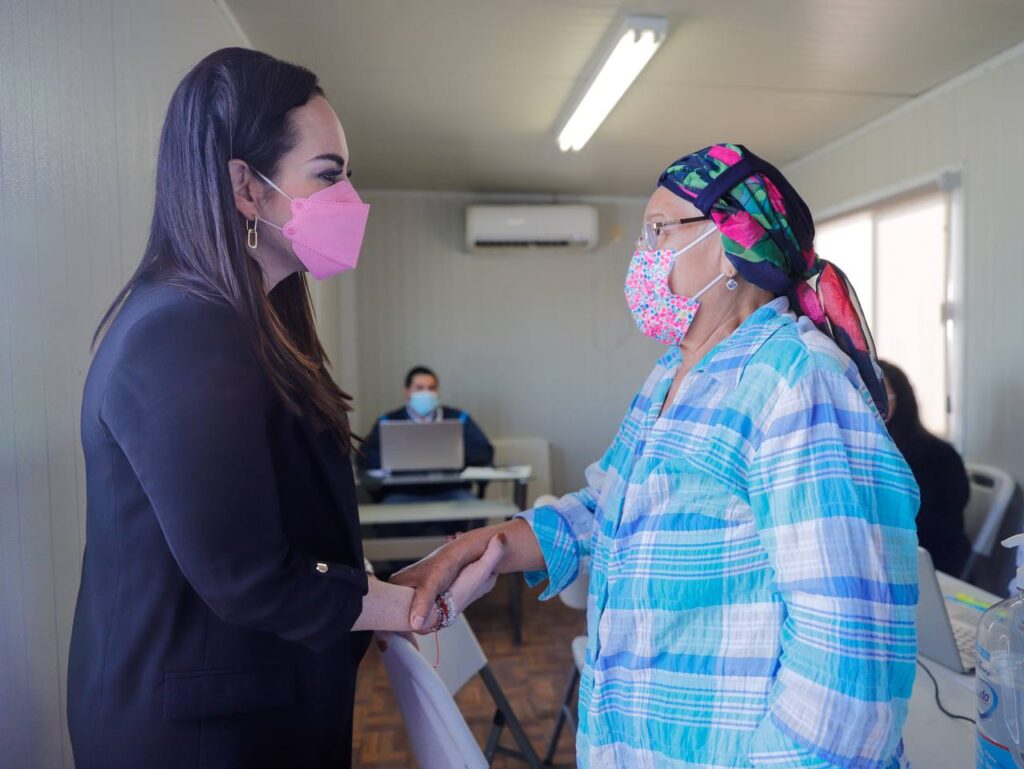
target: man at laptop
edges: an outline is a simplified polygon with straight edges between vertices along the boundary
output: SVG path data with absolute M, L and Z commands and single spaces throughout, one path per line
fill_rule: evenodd
M 441 404 L 439 398 L 439 379 L 431 369 L 417 365 L 406 374 L 404 390 L 405 406 L 380 417 L 362 446 L 357 461 L 364 472 L 381 468 L 381 423 L 385 421 L 406 421 L 423 424 L 444 421 L 458 421 L 462 423 L 465 466 L 488 466 L 492 464 L 494 453 L 493 447 L 482 430 L 467 413 Z M 373 492 L 377 501 L 392 503 L 470 499 L 475 498 L 470 484 L 454 482 L 443 484 L 408 485 L 389 488 L 385 487 Z

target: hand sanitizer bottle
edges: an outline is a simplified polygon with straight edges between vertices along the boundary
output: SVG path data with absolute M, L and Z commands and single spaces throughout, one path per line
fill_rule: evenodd
M 978 699 L 977 744 L 977 769 L 1024 769 L 1024 653 L 1024 567 L 1017 569 L 1016 594 L 990 608 L 981 618 L 978 630 L 976 680 Z M 1024 534 L 1019 534 L 1002 541 L 1004 547 L 1024 546 Z

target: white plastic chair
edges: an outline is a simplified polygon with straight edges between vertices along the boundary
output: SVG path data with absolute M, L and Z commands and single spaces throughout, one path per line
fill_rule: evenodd
M 395 633 L 380 633 L 387 644 L 387 650 L 381 653 L 418 765 L 422 769 L 486 769 L 489 764 L 457 707 L 446 683 L 408 640 Z
M 990 556 L 996 543 L 1008 507 L 1013 495 L 1016 484 L 1012 476 L 1000 469 L 979 464 L 967 463 L 966 468 L 971 488 L 969 500 L 964 513 L 965 532 L 972 543 L 972 550 L 960 576 L 964 581 L 968 581 L 973 572 L 979 558 Z
M 492 441 L 495 451 L 494 462 L 496 466 L 529 465 L 532 469 L 532 477 L 529 484 L 529 490 L 532 495 L 546 495 L 551 493 L 552 486 L 551 475 L 551 445 L 546 439 L 528 438 L 497 438 Z M 508 484 L 488 484 L 486 499 L 508 499 Z
M 568 681 L 559 709 L 545 755 L 544 764 L 551 765 L 564 726 L 568 722 L 571 729 L 576 730 L 576 715 L 572 706 L 585 661 L 588 635 L 581 635 L 574 638 L 571 643 L 573 662 Z M 587 611 L 589 587 L 589 559 L 584 559 L 580 566 L 579 572 L 575 580 L 558 594 L 561 601 L 570 608 L 582 611 Z M 558 500 L 554 496 L 537 498 L 534 506 L 541 506 Z
M 439 637 L 440 653 L 440 662 L 437 673 L 452 698 L 475 675 L 480 675 L 496 705 L 492 728 L 483 752 L 488 767 L 497 755 L 504 755 L 524 762 L 533 769 L 540 769 L 541 763 L 502 689 L 490 668 L 486 656 L 464 616 L 460 615 L 450 626 L 436 635 L 425 636 L 419 639 L 419 651 L 431 668 L 438 655 L 435 639 Z M 499 745 L 502 731 L 507 726 L 519 750 L 513 750 Z
M 544 764 L 551 766 L 564 725 L 568 723 L 573 731 L 577 729 L 576 718 L 572 703 L 575 696 L 585 662 L 588 639 L 588 635 L 581 635 L 574 638 L 571 643 L 573 663 L 569 678 L 559 709 L 545 755 Z M 579 577 L 573 584 L 580 582 Z

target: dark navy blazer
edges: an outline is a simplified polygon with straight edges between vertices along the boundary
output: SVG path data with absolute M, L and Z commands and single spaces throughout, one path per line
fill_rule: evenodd
M 72 634 L 68 678 L 68 716 L 76 769 L 251 769 L 263 767 L 349 768 L 356 669 L 369 643 L 369 634 L 350 632 L 367 592 L 351 464 L 336 442 L 284 407 L 251 351 L 236 315 L 226 306 L 189 297 L 180 288 L 144 282 L 130 296 L 97 350 L 85 387 L 81 425 L 87 475 L 87 541 Z

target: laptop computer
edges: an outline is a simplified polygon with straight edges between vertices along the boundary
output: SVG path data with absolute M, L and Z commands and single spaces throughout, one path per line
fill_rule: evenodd
M 919 654 L 959 673 L 971 673 L 976 667 L 976 644 L 978 624 L 983 612 L 976 607 L 965 605 L 946 598 L 941 590 L 930 554 L 924 548 L 918 547 L 919 601 L 916 612 L 916 622 Z
M 381 469 L 387 473 L 461 472 L 465 466 L 464 432 L 462 420 L 439 420 L 432 422 L 419 423 L 407 420 L 385 420 L 380 423 Z

